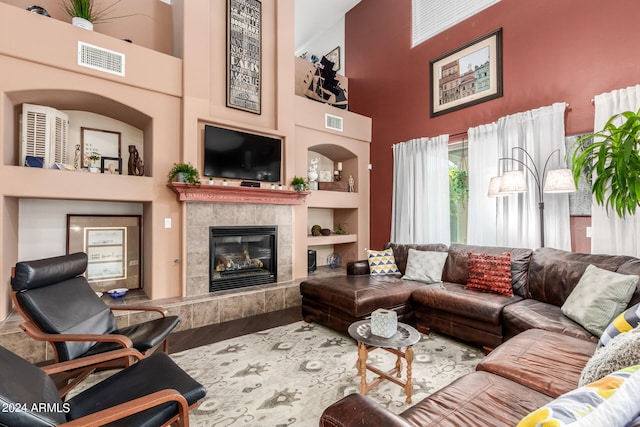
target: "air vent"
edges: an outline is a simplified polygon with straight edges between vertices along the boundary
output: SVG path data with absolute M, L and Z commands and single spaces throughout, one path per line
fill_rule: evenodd
M 125 55 L 117 52 L 95 46 L 82 42 L 78 42 L 78 65 L 97 70 L 121 76 L 125 76 Z
M 329 114 L 325 114 L 325 127 L 328 129 L 334 130 L 342 132 L 343 130 L 343 118 L 338 116 L 336 116 Z

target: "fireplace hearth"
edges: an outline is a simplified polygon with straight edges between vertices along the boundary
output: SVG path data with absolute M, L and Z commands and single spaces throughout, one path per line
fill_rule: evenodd
M 273 226 L 240 226 L 210 227 L 209 238 L 210 247 L 209 254 L 210 292 L 255 286 L 277 282 L 277 226 Z

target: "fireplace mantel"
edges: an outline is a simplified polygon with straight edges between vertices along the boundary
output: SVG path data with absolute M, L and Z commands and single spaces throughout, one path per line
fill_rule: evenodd
M 190 184 L 176 182 L 172 182 L 167 185 L 177 194 L 177 200 L 181 202 L 216 202 L 239 203 L 269 204 L 292 205 L 301 205 L 309 192 L 302 192 L 287 190 L 270 189 L 264 188 L 202 184 L 198 186 Z

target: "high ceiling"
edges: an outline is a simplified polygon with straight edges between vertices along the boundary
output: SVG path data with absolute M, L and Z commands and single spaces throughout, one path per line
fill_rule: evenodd
M 296 48 L 309 42 L 316 36 L 324 32 L 330 28 L 361 0 L 295 0 L 295 42 Z

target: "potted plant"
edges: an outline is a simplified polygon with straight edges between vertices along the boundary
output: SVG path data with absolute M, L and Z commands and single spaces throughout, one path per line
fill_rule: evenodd
M 93 30 L 93 24 L 104 22 L 106 22 L 110 19 L 115 19 L 115 17 L 108 18 L 109 15 L 120 0 L 115 1 L 109 5 L 101 7 L 97 7 L 95 4 L 95 0 L 61 0 L 61 5 L 64 10 L 72 19 L 72 24 L 79 27 L 90 30 Z
M 307 181 L 302 177 L 294 176 L 292 180 L 290 185 L 295 189 L 293 190 L 300 192 L 305 191 L 308 187 Z
M 168 178 L 169 182 L 175 181 L 187 183 L 196 185 L 200 185 L 199 174 L 198 170 L 189 163 L 175 163 L 171 169 L 168 174 Z
M 591 135 L 586 135 L 580 138 L 573 144 L 572 165 L 572 172 L 576 186 L 581 175 L 585 174 L 596 200 L 599 205 L 614 209 L 618 216 L 624 217 L 628 214 L 633 215 L 640 201 L 640 145 L 639 141 L 640 127 L 640 111 L 636 112 L 627 111 L 613 116 L 607 121 L 602 130 Z M 589 144 L 585 143 L 592 138 L 593 142 Z

